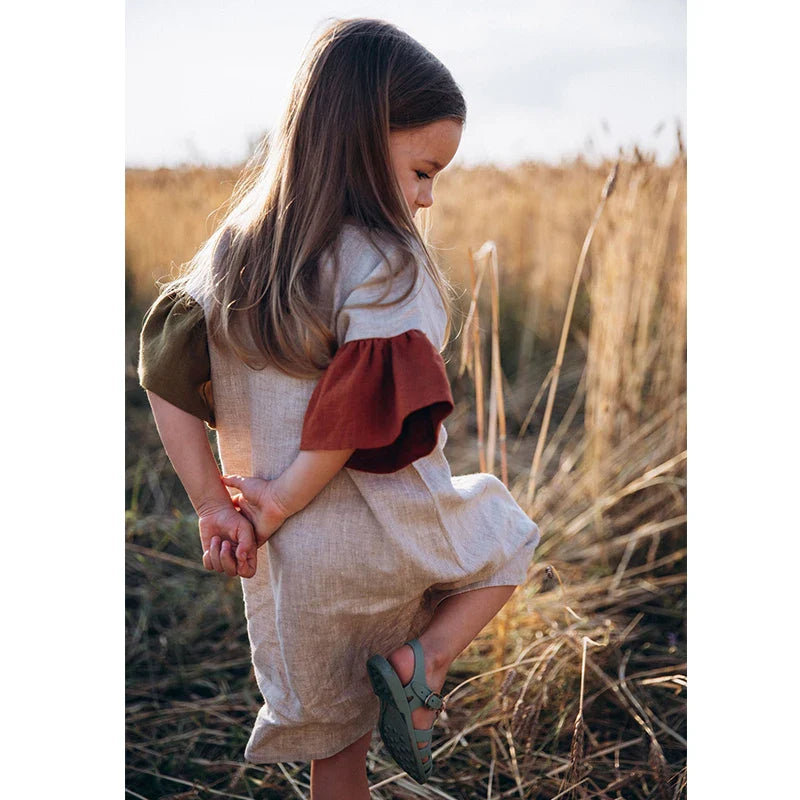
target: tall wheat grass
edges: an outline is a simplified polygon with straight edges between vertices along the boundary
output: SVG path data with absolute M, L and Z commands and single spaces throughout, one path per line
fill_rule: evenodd
M 410 782 L 386 757 L 376 736 L 369 761 L 373 797 L 504 798 L 682 798 L 686 791 L 685 534 L 686 490 L 686 161 L 684 152 L 664 168 L 638 155 L 620 161 L 614 190 L 597 213 L 612 164 L 522 165 L 504 171 L 489 167 L 449 170 L 437 181 L 433 229 L 440 259 L 462 292 L 459 304 L 463 329 L 446 353 L 457 408 L 448 419 L 448 456 L 455 474 L 479 470 L 495 471 L 542 529 L 543 537 L 527 583 L 457 661 L 444 687 L 449 704 L 434 733 L 435 776 L 423 787 Z M 307 797 L 308 764 L 244 765 L 240 752 L 259 703 L 252 679 L 237 583 L 202 572 L 191 510 L 165 458 L 135 380 L 136 335 L 141 313 L 154 294 L 154 280 L 187 259 L 211 230 L 211 215 L 231 191 L 235 170 L 128 172 L 126 229 L 129 296 L 127 506 L 128 590 L 128 790 L 139 797 Z

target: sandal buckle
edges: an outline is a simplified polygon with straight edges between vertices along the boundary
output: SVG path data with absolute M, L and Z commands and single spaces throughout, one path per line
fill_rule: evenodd
M 445 706 L 444 699 L 439 692 L 431 692 L 427 697 L 424 704 L 429 708 L 435 710 L 444 710 Z

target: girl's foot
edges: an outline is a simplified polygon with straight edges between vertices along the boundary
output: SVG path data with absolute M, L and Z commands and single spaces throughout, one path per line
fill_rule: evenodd
M 407 684 L 413 676 L 415 663 L 415 657 L 414 652 L 410 645 L 405 644 L 391 652 L 387 658 L 403 685 Z M 429 653 L 423 645 L 423 649 L 425 665 L 425 679 L 430 688 L 435 692 L 440 692 L 445 680 L 449 664 L 444 664 L 434 653 Z M 439 712 L 428 708 L 423 705 L 410 712 L 413 724 L 416 729 L 427 729 L 432 726 Z M 420 749 L 426 746 L 427 742 L 423 741 L 417 744 Z M 427 756 L 423 758 L 423 762 L 429 760 Z

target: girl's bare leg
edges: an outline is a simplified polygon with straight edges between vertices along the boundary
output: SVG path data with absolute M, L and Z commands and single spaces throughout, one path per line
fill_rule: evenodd
M 369 800 L 370 796 L 366 772 L 366 756 L 369 746 L 372 732 L 370 731 L 341 751 L 328 758 L 311 760 L 311 800 Z
M 516 587 L 512 585 L 481 588 L 450 596 L 438 605 L 428 626 L 418 638 L 421 644 L 425 658 L 425 675 L 428 684 L 433 691 L 440 692 L 450 666 L 455 659 L 475 638 L 507 602 Z M 386 656 L 404 685 L 412 678 L 414 666 L 414 653 L 409 645 L 403 645 Z M 423 707 L 414 710 L 411 715 L 415 728 L 422 729 L 431 727 L 437 712 Z M 426 746 L 424 741 L 418 747 Z
M 516 587 L 510 585 L 477 589 L 448 597 L 438 605 L 429 624 L 419 637 L 425 658 L 425 674 L 428 685 L 435 691 L 441 691 L 448 670 L 453 661 L 472 641 L 505 604 Z M 332 757 L 311 761 L 311 800 L 368 800 L 370 796 L 366 772 L 366 757 L 372 733 L 368 733 Z M 389 654 L 387 658 L 404 684 L 412 678 L 415 654 L 409 645 L 403 645 Z M 421 707 L 411 712 L 415 728 L 429 728 L 437 715 L 434 711 Z

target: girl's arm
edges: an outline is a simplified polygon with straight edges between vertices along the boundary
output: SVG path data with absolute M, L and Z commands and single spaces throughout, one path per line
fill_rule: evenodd
M 216 461 L 209 445 L 204 422 L 197 417 L 173 405 L 154 393 L 147 391 L 158 432 L 168 456 L 199 518 L 200 537 L 203 548 L 203 564 L 207 569 L 248 578 L 255 574 L 256 558 L 255 536 L 251 525 L 247 519 L 236 511 L 230 496 L 222 481 Z
M 273 482 L 275 493 L 289 514 L 295 513 L 308 505 L 341 469 L 353 453 L 354 449 L 332 450 L 300 451 L 292 464 Z
M 276 479 L 269 481 L 254 477 L 224 476 L 222 480 L 227 485 L 240 490 L 233 500 L 254 525 L 259 546 L 271 536 L 287 518 L 307 506 L 343 467 L 353 453 L 355 449 L 335 450 L 300 451 L 290 466 Z

